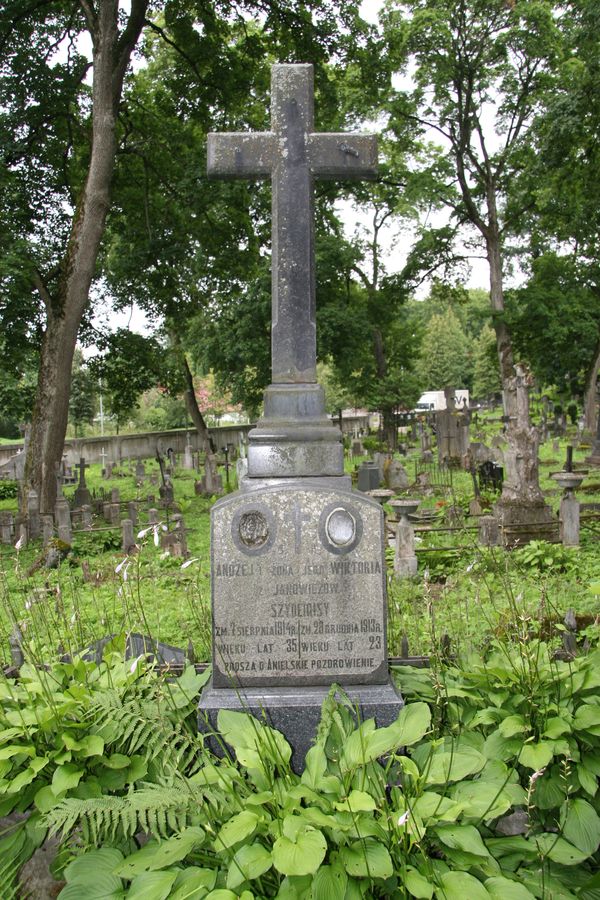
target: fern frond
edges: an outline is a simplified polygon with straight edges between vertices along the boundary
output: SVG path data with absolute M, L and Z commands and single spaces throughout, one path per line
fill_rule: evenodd
M 203 748 L 203 738 L 199 735 L 188 731 L 184 718 L 173 714 L 172 709 L 166 712 L 157 705 L 156 699 L 148 699 L 145 693 L 125 699 L 121 698 L 116 690 L 108 690 L 97 695 L 89 713 L 89 718 L 97 730 L 111 735 L 110 743 L 114 750 L 129 755 L 141 753 L 147 763 L 157 761 L 164 770 L 177 771 L 190 775 L 200 767 Z
M 97 845 L 109 839 L 113 840 L 117 835 L 126 839 L 141 831 L 160 837 L 165 837 L 189 825 L 193 816 L 197 817 L 201 799 L 195 796 L 191 786 L 186 783 L 171 786 L 149 785 L 121 797 L 107 796 L 85 799 L 65 798 L 46 815 L 45 822 L 51 834 L 60 832 L 65 836 L 77 826 L 81 828 L 84 843 Z

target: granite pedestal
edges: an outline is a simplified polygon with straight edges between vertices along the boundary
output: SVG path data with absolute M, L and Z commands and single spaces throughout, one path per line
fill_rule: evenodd
M 214 688 L 211 680 L 203 690 L 200 707 L 199 724 L 200 730 L 208 734 L 217 731 L 217 718 L 220 708 L 246 712 L 284 734 L 292 749 L 291 766 L 297 773 L 302 771 L 306 754 L 314 742 L 317 729 L 321 716 L 321 707 L 329 692 L 329 686 L 263 687 L 232 689 Z M 340 688 L 354 706 L 357 723 L 374 717 L 377 727 L 386 727 L 396 720 L 403 705 L 403 701 L 394 684 L 389 679 L 385 684 L 369 685 L 347 685 Z M 214 751 L 219 753 L 219 743 L 216 739 L 211 744 Z

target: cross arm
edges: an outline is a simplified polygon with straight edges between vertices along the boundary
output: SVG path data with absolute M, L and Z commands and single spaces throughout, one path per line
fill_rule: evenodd
M 371 179 L 377 177 L 377 136 L 364 134 L 324 133 L 311 133 L 308 138 L 308 156 L 310 168 L 314 175 L 323 178 Z
M 209 177 L 229 179 L 242 177 L 251 178 L 262 178 L 270 176 L 274 165 L 275 149 L 275 136 L 272 132 L 258 133 L 208 133 L 207 138 L 207 172 Z

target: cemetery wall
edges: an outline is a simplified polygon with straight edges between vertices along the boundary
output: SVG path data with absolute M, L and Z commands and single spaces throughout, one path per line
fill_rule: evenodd
M 130 459 L 155 457 L 157 447 L 163 455 L 171 447 L 176 454 L 184 454 L 188 433 L 193 450 L 199 449 L 199 437 L 194 428 L 175 430 L 83 438 L 66 440 L 64 450 L 68 464 L 75 465 L 83 455 L 88 463 L 102 463 L 102 450 L 106 451 L 105 459 L 117 462 Z M 208 429 L 217 450 L 221 450 L 229 443 L 238 447 L 241 440 L 247 441 L 248 432 L 253 426 L 248 424 L 225 426 Z M 6 462 L 23 447 L 22 442 L 0 446 L 0 465 Z
M 176 454 L 184 454 L 188 433 L 193 450 L 199 450 L 199 437 L 194 428 L 154 432 L 150 432 L 72 439 L 66 439 L 64 447 L 67 463 L 71 465 L 77 464 L 82 455 L 88 463 L 101 463 L 103 447 L 106 455 L 105 459 L 117 462 L 122 460 L 155 457 L 157 446 L 163 456 L 170 447 Z M 247 443 L 247 434 L 254 425 L 246 424 L 209 428 L 209 433 L 217 451 L 221 450 L 228 444 L 234 444 L 237 448 L 242 440 Z M 352 434 L 358 429 L 368 432 L 370 423 L 370 414 L 363 414 L 344 416 L 342 426 L 344 434 Z M 0 466 L 5 463 L 23 448 L 22 441 L 8 444 L 0 445 Z

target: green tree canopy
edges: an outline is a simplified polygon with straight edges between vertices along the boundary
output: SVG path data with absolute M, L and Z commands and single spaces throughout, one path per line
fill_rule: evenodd
M 448 386 L 456 388 L 467 388 L 471 386 L 472 378 L 472 361 L 469 342 L 461 326 L 459 318 L 451 308 L 444 313 L 433 315 L 429 321 L 422 342 L 416 370 L 422 390 L 442 390 Z
M 474 397 L 478 399 L 490 398 L 501 393 L 502 388 L 499 369 L 495 335 L 490 325 L 486 324 L 481 330 L 474 345 L 473 356 L 473 376 L 472 389 Z
M 117 432 L 135 410 L 139 399 L 143 392 L 161 383 L 165 376 L 164 365 L 165 351 L 156 338 L 143 336 L 125 329 L 121 329 L 103 338 L 99 343 L 101 354 L 90 360 L 90 368 L 96 380 L 102 383 L 102 389 L 107 397 L 109 413 L 116 419 Z
M 533 261 L 532 276 L 524 287 L 508 293 L 508 314 L 518 350 L 530 364 L 535 375 L 542 385 L 554 385 L 565 395 L 582 396 L 590 366 L 594 359 L 600 331 L 600 288 L 594 278 L 590 279 L 590 268 L 573 258 L 548 253 Z

